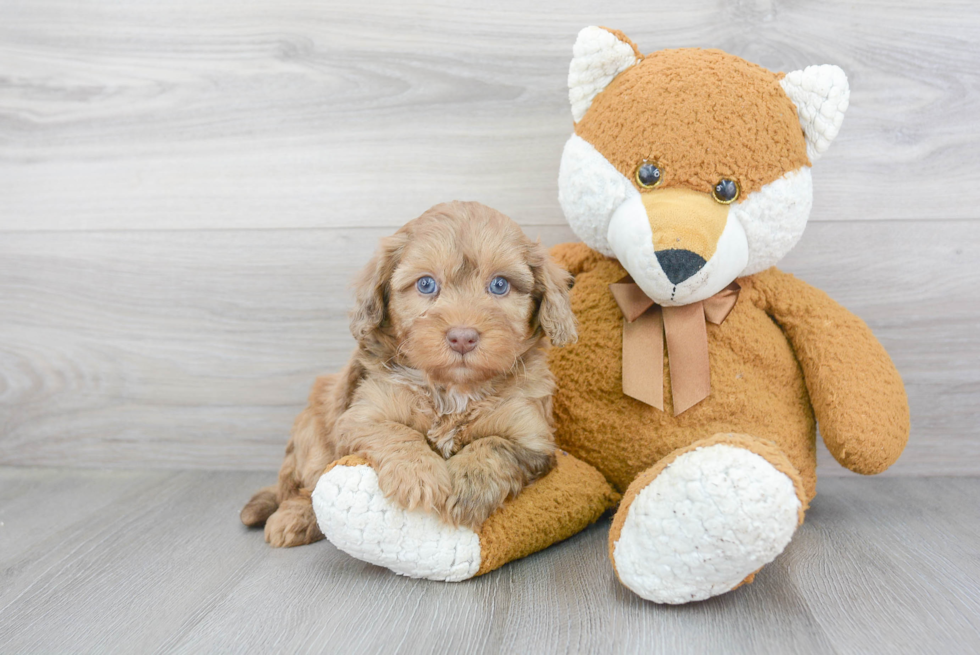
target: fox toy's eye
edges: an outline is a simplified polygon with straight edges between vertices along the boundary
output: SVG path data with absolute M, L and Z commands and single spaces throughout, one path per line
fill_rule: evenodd
M 499 276 L 490 281 L 489 288 L 490 293 L 500 296 L 507 294 L 510 288 L 510 283 L 504 278 Z
M 432 276 L 425 276 L 416 281 L 416 287 L 419 292 L 424 295 L 434 295 L 438 290 L 438 285 Z
M 663 176 L 662 171 L 656 163 L 644 161 L 637 168 L 635 177 L 638 184 L 644 188 L 653 188 L 657 186 L 661 183 Z
M 740 190 L 738 185 L 735 181 L 727 179 L 721 179 L 714 187 L 712 193 L 713 198 L 718 202 L 722 204 L 729 204 L 735 201 L 740 196 Z

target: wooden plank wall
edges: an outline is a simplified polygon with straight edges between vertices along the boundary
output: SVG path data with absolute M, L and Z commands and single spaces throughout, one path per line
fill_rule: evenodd
M 980 14 L 974 2 L 701 0 L 689 2 L 537 2 L 453 3 L 286 0 L 0 1 L 0 464 L 274 469 L 312 376 L 340 365 L 353 344 L 346 330 L 347 283 L 379 238 L 434 203 L 453 198 L 481 200 L 511 215 L 549 244 L 571 239 L 556 200 L 559 153 L 572 127 L 564 83 L 575 33 L 586 24 L 620 27 L 645 50 L 686 46 L 720 47 L 777 71 L 835 62 L 849 73 L 853 96 L 842 134 L 814 170 L 816 194 L 812 225 L 784 267 L 825 290 L 868 321 L 891 352 L 907 383 L 913 414 L 913 438 L 894 474 L 980 474 L 980 265 Z

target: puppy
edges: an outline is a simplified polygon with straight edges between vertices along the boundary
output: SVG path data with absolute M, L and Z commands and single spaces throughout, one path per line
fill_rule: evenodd
M 265 523 L 265 539 L 274 546 L 296 546 L 321 539 L 309 495 L 328 464 L 346 455 L 360 455 L 374 466 L 382 492 L 401 507 L 438 512 L 447 522 L 476 528 L 506 500 L 552 468 L 555 460 L 551 397 L 555 386 L 547 365 L 548 344 L 562 345 L 577 338 L 568 296 L 570 276 L 550 260 L 545 247 L 528 239 L 513 220 L 479 203 L 455 202 L 436 206 L 388 237 L 355 283 L 356 306 L 351 314 L 351 331 L 358 345 L 346 367 L 338 374 L 317 378 L 306 407 L 294 424 L 277 485 L 260 490 L 243 508 L 240 519 L 249 527 Z

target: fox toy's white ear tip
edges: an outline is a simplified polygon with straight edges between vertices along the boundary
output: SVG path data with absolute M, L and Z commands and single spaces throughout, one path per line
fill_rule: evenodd
M 596 38 L 596 30 L 602 30 L 602 28 L 597 26 L 586 26 L 579 31 L 577 35 L 575 46 L 573 46 L 573 50 L 585 47 L 587 43 Z
M 781 85 L 796 107 L 799 119 L 804 132 L 807 144 L 807 153 L 811 161 L 818 159 L 828 148 L 839 132 L 846 111 L 849 105 L 849 87 L 846 75 L 842 69 L 833 65 L 816 65 L 788 73 L 781 81 Z
M 575 123 L 583 117 L 594 99 L 618 74 L 636 63 L 638 59 L 635 47 L 628 39 L 624 41 L 616 34 L 602 27 L 590 26 L 580 31 L 573 47 L 573 56 L 568 75 L 569 98 Z

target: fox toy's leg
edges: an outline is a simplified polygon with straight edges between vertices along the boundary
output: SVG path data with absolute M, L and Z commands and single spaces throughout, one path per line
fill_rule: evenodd
M 620 581 L 643 598 L 661 603 L 678 604 L 719 595 L 751 581 L 754 573 L 784 550 L 802 519 L 806 506 L 803 484 L 797 471 L 774 443 L 744 435 L 719 434 L 672 453 L 639 476 L 629 487 L 616 514 L 610 533 L 610 556 Z
M 343 458 L 327 469 L 314 490 L 312 499 L 319 525 L 326 537 L 338 548 L 359 559 L 388 568 L 396 573 L 411 577 L 450 581 L 460 581 L 489 572 L 512 560 L 531 554 L 584 529 L 618 501 L 619 497 L 598 471 L 569 455 L 559 452 L 556 467 L 490 516 L 479 531 L 448 525 L 430 513 L 403 510 L 385 498 L 378 487 L 377 476 L 365 460 L 352 457 Z

